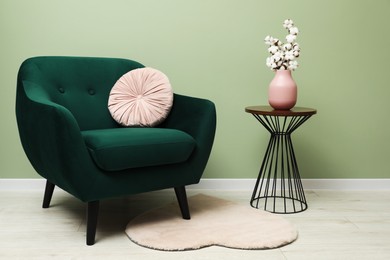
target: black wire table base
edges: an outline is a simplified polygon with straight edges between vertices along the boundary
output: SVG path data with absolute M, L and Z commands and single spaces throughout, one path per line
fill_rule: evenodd
M 262 208 L 267 211 L 271 212 L 284 214 L 301 212 L 307 209 L 307 204 L 299 172 L 291 138 L 291 133 L 312 116 L 310 115 L 286 116 L 280 116 L 253 114 L 256 118 L 271 134 L 267 149 L 264 156 L 256 183 L 250 202 L 251 206 L 255 208 Z

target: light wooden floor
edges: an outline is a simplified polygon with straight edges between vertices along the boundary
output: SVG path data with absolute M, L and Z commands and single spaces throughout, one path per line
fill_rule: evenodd
M 145 211 L 175 200 L 174 192 L 170 190 L 155 192 L 102 202 L 96 244 L 90 247 L 85 245 L 84 204 L 56 188 L 50 209 L 41 209 L 43 191 L 0 191 L 0 259 L 140 259 L 144 260 L 153 259 L 163 260 L 188 259 L 293 259 L 390 259 L 390 191 L 346 191 L 324 190 L 307 190 L 306 195 L 310 209 L 300 214 L 282 215 L 298 227 L 299 237 L 294 243 L 278 249 L 250 251 L 228 249 L 215 246 L 199 250 L 182 252 L 164 252 L 143 248 L 132 243 L 124 233 L 125 226 L 131 218 Z M 203 193 L 235 201 L 249 207 L 248 201 L 252 191 L 230 191 L 188 190 L 188 196 Z

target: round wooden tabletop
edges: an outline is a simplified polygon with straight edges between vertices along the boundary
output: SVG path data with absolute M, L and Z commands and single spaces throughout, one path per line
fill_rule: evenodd
M 250 106 L 245 108 L 245 111 L 252 114 L 264 115 L 279 116 L 305 116 L 312 115 L 316 114 L 317 111 L 315 109 L 302 107 L 293 107 L 292 109 L 288 110 L 276 110 L 274 109 L 270 106 Z

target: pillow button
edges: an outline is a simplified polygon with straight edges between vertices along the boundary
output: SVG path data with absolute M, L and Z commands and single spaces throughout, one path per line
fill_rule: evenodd
M 61 93 L 64 93 L 65 92 L 64 88 L 60 87 L 59 89 L 58 87 L 58 91 Z
M 95 90 L 93 89 L 89 89 L 88 92 L 90 95 L 94 95 L 95 94 Z

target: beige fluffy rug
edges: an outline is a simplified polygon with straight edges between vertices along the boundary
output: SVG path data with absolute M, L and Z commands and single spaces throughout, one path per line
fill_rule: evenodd
M 148 248 L 167 251 L 175 251 L 192 250 L 215 245 L 224 247 L 240 249 L 266 249 L 280 247 L 296 240 L 298 234 L 295 228 L 286 220 L 280 216 L 247 206 L 237 204 L 233 202 L 222 199 L 201 194 L 188 198 L 191 215 L 191 220 L 183 220 L 177 203 L 172 203 L 162 207 L 147 212 L 137 217 L 130 221 L 126 228 L 126 233 L 131 240 L 137 244 Z

